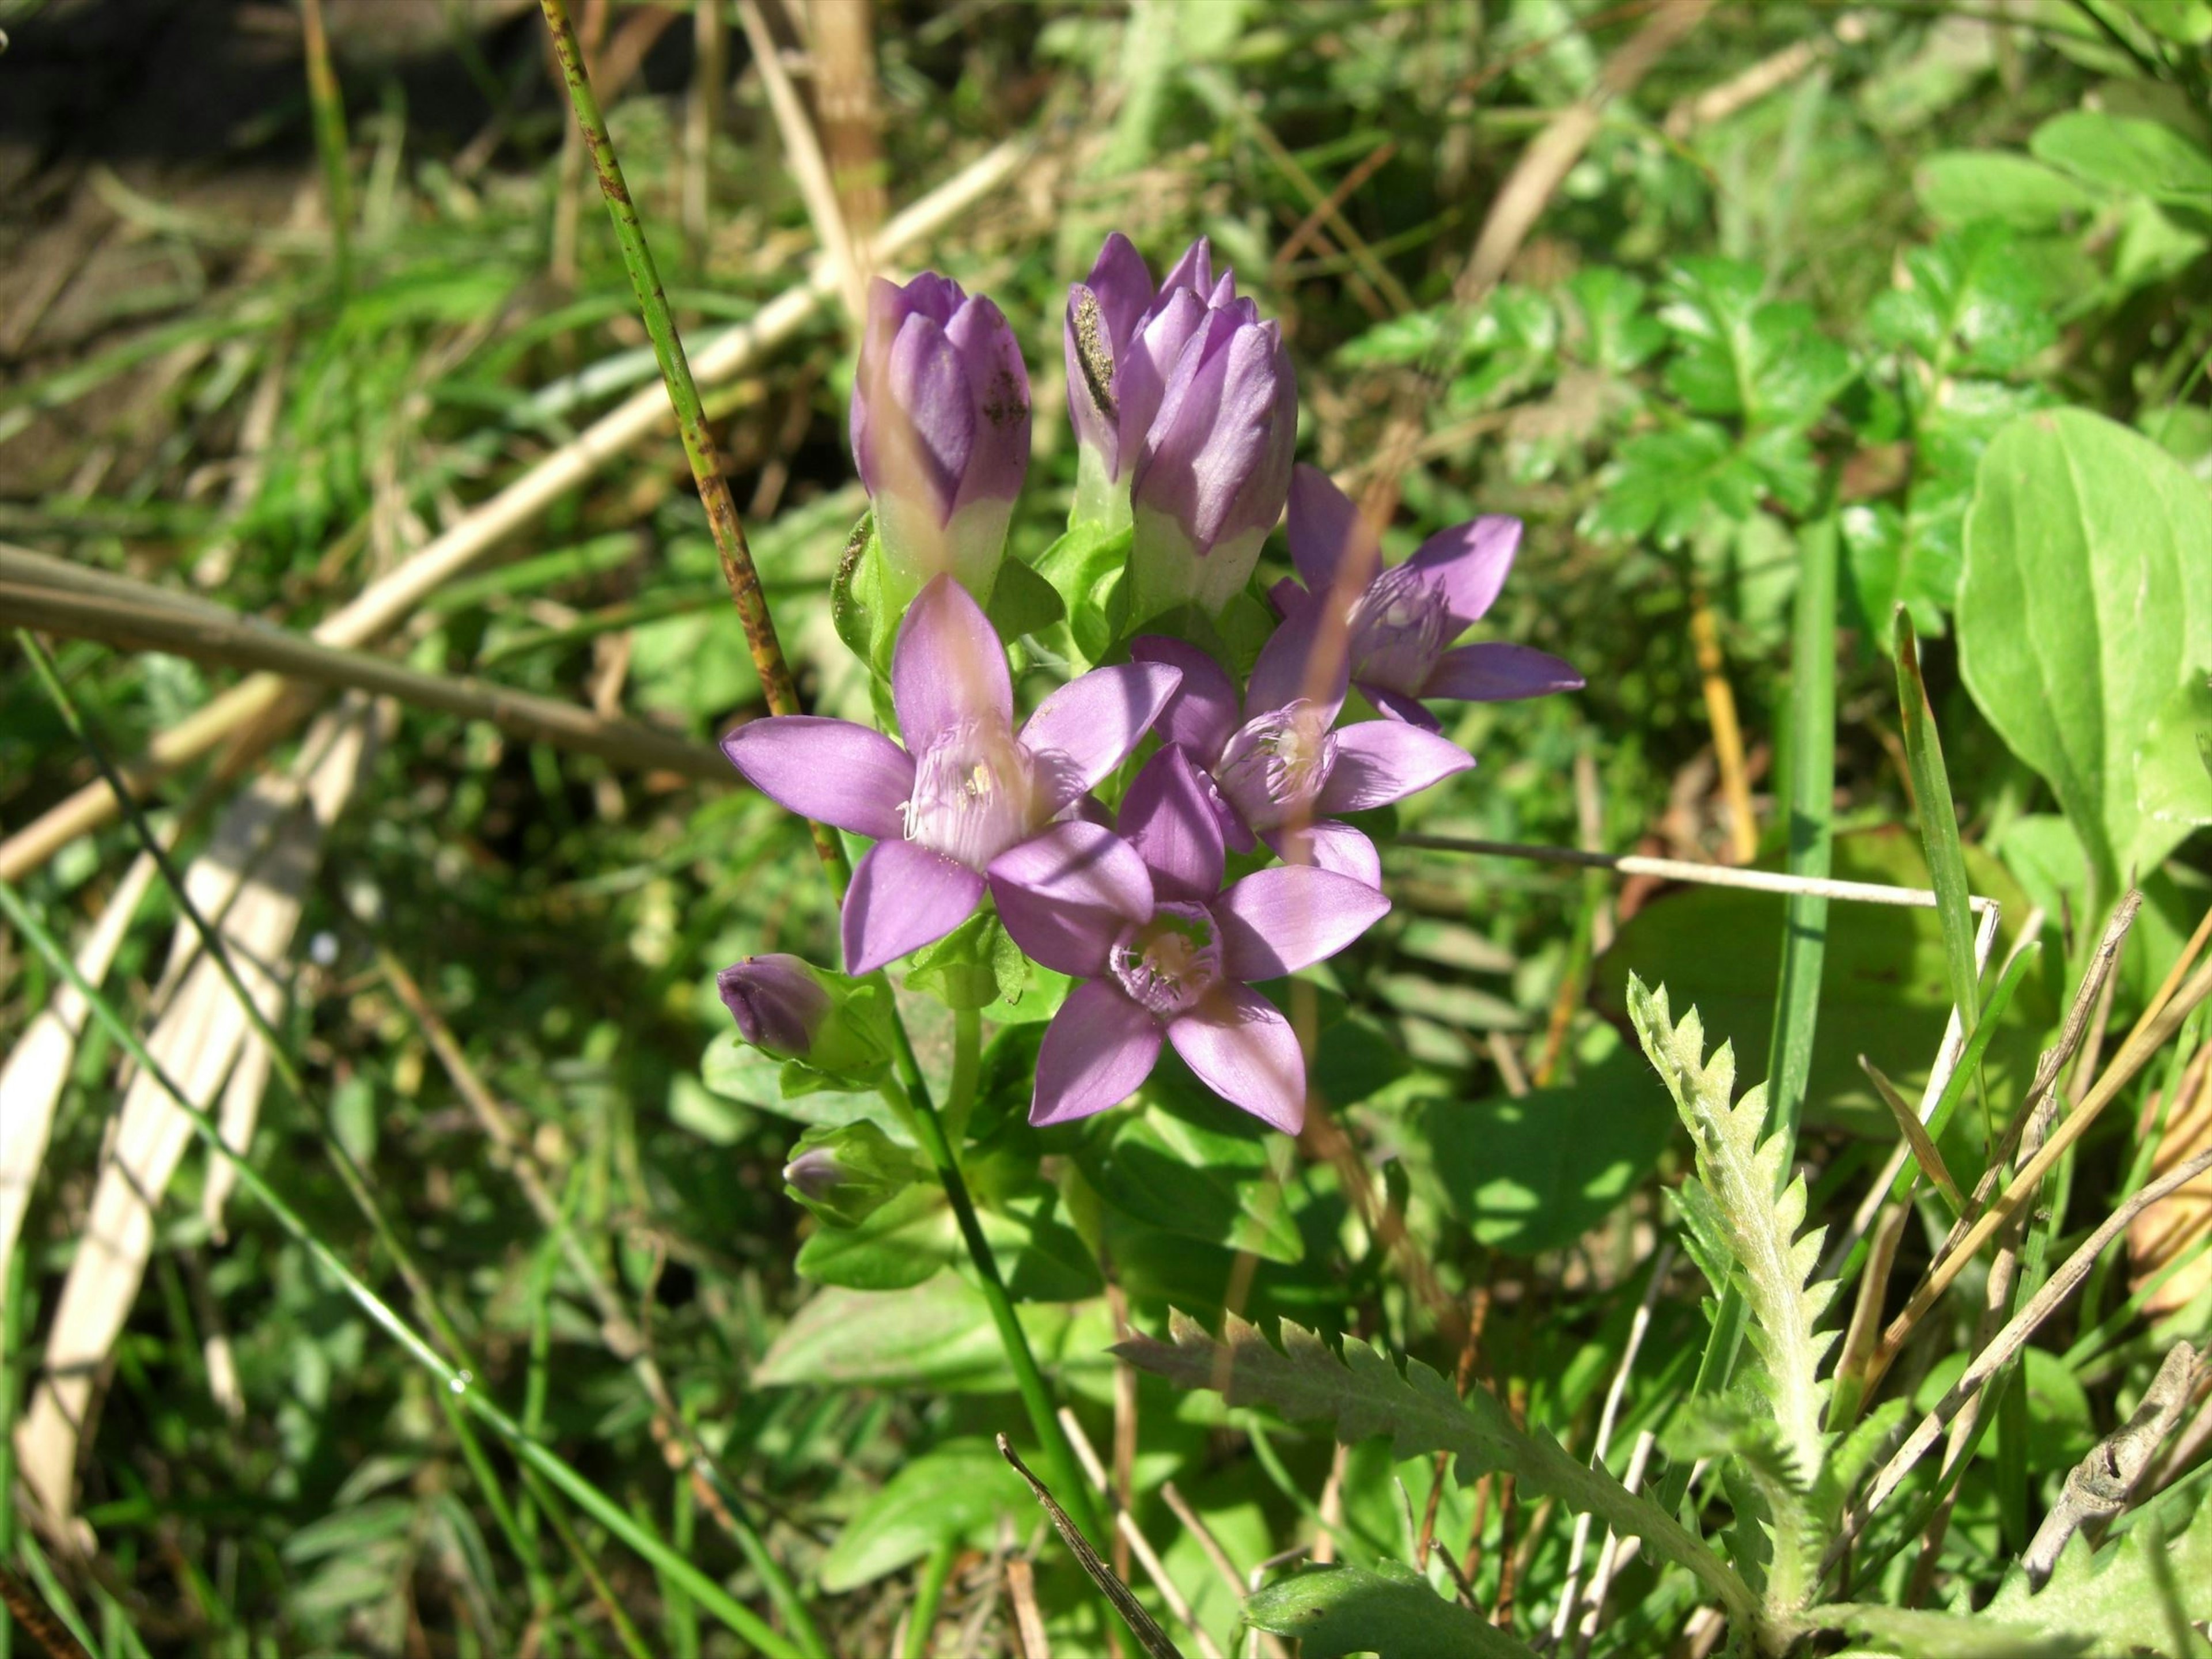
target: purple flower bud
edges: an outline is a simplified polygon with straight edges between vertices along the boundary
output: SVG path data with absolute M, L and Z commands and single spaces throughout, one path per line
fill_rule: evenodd
M 1236 301 L 1213 308 L 1181 350 L 1134 465 L 1131 487 L 1135 533 L 1131 558 L 1135 616 L 1139 621 L 1186 601 L 1217 614 L 1248 581 L 1262 544 L 1281 515 L 1291 483 L 1297 414 L 1295 375 L 1277 323 L 1260 321 L 1250 301 Z
M 1250 301 L 1237 302 L 1233 272 L 1213 276 L 1211 245 L 1202 237 L 1192 244 L 1156 291 L 1145 262 L 1127 240 L 1116 232 L 1107 238 L 1088 280 L 1071 289 L 1064 335 L 1071 421 L 1080 447 L 1076 520 L 1118 527 L 1128 521 L 1130 477 L 1183 349 L 1214 310 L 1237 307 L 1239 317 L 1257 320 Z
M 866 331 L 851 404 L 851 437 L 858 470 L 872 500 L 894 602 L 909 599 L 934 574 L 951 573 L 981 601 L 988 599 L 1004 549 L 1007 525 L 1028 465 L 1030 443 L 1030 386 L 1017 341 L 999 307 L 986 296 L 968 297 L 956 282 L 926 272 L 902 288 L 879 278 L 872 286 Z
M 782 1059 L 804 1059 L 811 1050 L 817 1032 L 831 1009 L 831 998 L 810 964 L 793 954 L 771 954 L 745 958 L 717 973 L 717 988 L 746 1043 Z
M 842 1077 L 867 1077 L 879 1071 L 890 1053 L 878 988 L 848 976 L 823 970 L 792 954 L 769 954 L 743 960 L 717 973 L 717 987 L 745 1042 L 777 1059 L 795 1061 L 815 1071 Z

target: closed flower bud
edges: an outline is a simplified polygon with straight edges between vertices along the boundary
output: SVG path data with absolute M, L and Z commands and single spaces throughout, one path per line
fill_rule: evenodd
M 803 1134 L 783 1172 L 787 1194 L 828 1225 L 854 1227 L 926 1173 L 915 1156 L 897 1146 L 876 1124 L 863 1121 L 844 1125 L 811 1128 Z
M 1030 445 L 1030 391 L 1018 346 L 1000 307 L 983 296 L 969 297 L 951 280 L 927 272 L 902 288 L 879 278 L 872 286 L 867 327 L 851 406 L 851 437 L 858 470 L 872 500 L 893 604 L 904 604 L 934 574 L 951 574 L 979 600 L 988 600 L 1004 550 L 1007 526 L 1027 468 Z
M 1291 477 L 1297 414 L 1295 375 L 1277 323 L 1261 322 L 1249 300 L 1214 307 L 1182 349 L 1133 466 L 1132 484 L 1134 534 L 1131 559 L 1135 618 L 1139 621 L 1185 602 L 1217 615 L 1248 582 L 1264 540 L 1281 515 Z
M 744 1042 L 775 1058 L 799 1062 L 814 1070 L 842 1076 L 870 1073 L 880 1068 L 887 1058 L 877 987 L 819 969 L 795 956 L 778 953 L 746 958 L 717 973 L 717 990 L 735 1019 Z

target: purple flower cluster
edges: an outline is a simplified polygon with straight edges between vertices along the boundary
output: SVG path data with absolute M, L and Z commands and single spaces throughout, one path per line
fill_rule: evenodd
M 851 431 L 894 601 L 911 596 L 891 650 L 888 688 L 902 742 L 847 720 L 799 716 L 756 720 L 726 736 L 724 750 L 748 781 L 792 811 L 872 841 L 844 901 L 842 931 L 848 975 L 862 976 L 948 936 L 987 903 L 1028 958 L 1077 981 L 1051 1020 L 1039 1054 L 1030 1120 L 1041 1125 L 1085 1118 L 1129 1097 L 1170 1045 L 1208 1088 L 1267 1123 L 1294 1133 L 1304 1120 L 1305 1063 L 1290 1023 L 1254 987 L 1340 951 L 1388 911 L 1377 848 L 1340 816 L 1401 799 L 1474 765 L 1423 701 L 1516 699 L 1581 685 L 1565 662 L 1510 643 L 1453 644 L 1496 600 L 1518 546 L 1517 520 L 1485 517 L 1434 536 L 1402 565 L 1386 566 L 1374 531 L 1324 474 L 1293 465 L 1295 380 L 1279 332 L 1196 242 L 1157 287 L 1136 249 L 1116 234 L 1069 300 L 1065 335 L 1070 413 L 1080 450 L 1075 527 L 1129 532 L 1127 614 L 1139 624 L 1188 604 L 1215 615 L 1248 589 L 1261 545 L 1288 504 L 1292 580 L 1269 594 L 1280 620 L 1240 690 L 1233 669 L 1187 636 L 1140 631 L 1018 720 L 1005 649 L 985 613 L 1029 453 L 1029 383 L 1012 334 L 997 307 L 934 275 L 876 289 L 854 395 Z M 836 988 L 793 958 L 759 957 L 724 972 L 720 988 L 749 1042 L 814 1066 Z M 1111 808 L 1099 798 L 1146 744 L 1154 745 Z M 1342 719 L 1354 689 L 1381 719 Z

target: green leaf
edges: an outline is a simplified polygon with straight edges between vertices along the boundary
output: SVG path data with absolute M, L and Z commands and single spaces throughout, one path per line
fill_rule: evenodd
M 1336 351 L 1336 361 L 1348 368 L 1419 364 L 1443 342 L 1446 314 L 1438 310 L 1426 310 L 1389 318 L 1347 342 Z
M 1958 612 L 1961 672 L 1974 701 L 2014 753 L 2045 777 L 2083 841 L 2107 899 L 2134 873 L 2151 871 L 2187 832 L 2188 825 L 2145 815 L 2136 798 L 2136 747 L 2181 685 L 2212 664 L 2212 503 L 2201 483 L 2147 439 L 2085 410 L 2062 410 L 2025 416 L 2004 429 L 1984 456 L 1966 528 L 1966 562 Z
M 1651 1500 L 1630 1492 L 1606 1472 L 1572 1458 L 1546 1431 L 1518 1429 L 1488 1389 L 1477 1386 L 1462 1401 L 1440 1373 L 1414 1359 L 1403 1374 L 1380 1348 L 1347 1336 L 1341 1359 L 1314 1333 L 1285 1320 L 1280 1352 L 1269 1344 L 1256 1327 L 1231 1314 L 1219 1342 L 1184 1315 L 1173 1313 L 1169 1342 L 1141 1335 L 1116 1346 L 1115 1353 L 1184 1388 L 1219 1391 L 1231 1405 L 1264 1405 L 1293 1422 L 1331 1420 L 1338 1439 L 1349 1445 L 1377 1435 L 1391 1437 L 1393 1457 L 1399 1461 L 1441 1451 L 1453 1455 L 1462 1484 L 1490 1470 L 1512 1471 L 1530 1490 L 1554 1494 L 1571 1510 L 1591 1513 L 1626 1534 L 1638 1535 L 1658 1558 L 1688 1569 L 1748 1628 L 1756 1615 L 1747 1587 L 1702 1541 Z
M 986 613 L 1000 639 L 1011 641 L 1031 634 L 1040 634 L 1066 616 L 1066 608 L 1060 592 L 1030 565 L 1011 556 L 1000 563 Z
M 1577 273 L 1565 285 L 1580 324 L 1571 346 L 1577 359 L 1611 375 L 1623 375 L 1642 365 L 1664 346 L 1668 337 L 1665 325 L 1643 310 L 1649 289 L 1642 281 L 1611 265 L 1592 265 Z
M 923 1558 L 942 1542 L 963 1542 L 988 1547 L 1001 1516 L 1025 1519 L 1032 1507 L 1027 1491 L 990 1443 L 981 1439 L 961 1439 L 946 1443 L 906 1462 L 853 1515 L 819 1566 L 822 1588 L 831 1594 L 846 1594 Z
M 2039 127 L 2030 140 L 2030 149 L 2037 158 L 2091 184 L 2109 190 L 2148 196 L 2164 204 L 2212 209 L 2212 155 L 2179 132 L 2156 121 L 2081 110 L 2057 116 Z
M 1984 1614 L 1965 1615 L 1870 1605 L 1832 1604 L 1815 1608 L 1811 1617 L 1820 1627 L 1846 1630 L 1869 1637 L 1880 1644 L 1880 1650 L 1900 1659 L 2081 1659 L 2091 1650 L 2081 1638 L 2052 1632 L 2036 1625 L 2000 1621 Z
M 2186 830 L 2212 821 L 2212 683 L 2193 679 L 2178 690 L 2153 717 L 2136 759 L 2137 805 L 2146 820 L 2178 825 Z
M 1829 907 L 1818 1035 L 1808 1076 L 1807 1116 L 1814 1122 L 1844 1122 L 1869 1135 L 1893 1136 L 1894 1127 L 1855 1061 L 1864 1052 L 1912 1098 L 1923 1088 L 1949 1017 L 1949 981 L 1941 926 L 1934 911 L 1836 901 Z M 1711 1027 L 1739 1034 L 1739 1063 L 1753 1075 L 1774 1068 L 1766 1049 L 1773 1022 L 1784 901 L 1774 896 L 1703 886 L 1672 892 L 1644 907 L 1623 928 L 1593 973 L 1594 999 L 1601 1008 L 1624 1018 L 1629 972 L 1694 997 Z M 1916 836 L 1900 829 L 1841 834 L 1834 842 L 1832 872 L 1838 878 L 1923 888 L 1931 885 Z M 1986 1074 L 1993 1088 L 2023 1080 L 2033 1069 L 2041 1031 L 2058 1013 L 2051 988 L 2039 977 L 2023 987 L 1992 1035 Z M 1996 861 L 1976 846 L 1964 849 L 1971 891 L 1997 899 L 2015 921 L 2028 908 L 2019 886 Z
M 1691 421 L 1672 429 L 1639 434 L 1620 445 L 1603 490 L 1585 519 L 1583 527 L 1592 536 L 1626 541 L 1650 539 L 1664 547 L 1678 546 L 1696 532 L 1709 508 L 1735 520 L 1747 520 L 1757 509 L 1763 482 L 1759 470 L 1724 429 L 1705 422 Z
M 1815 314 L 1808 306 L 1761 301 L 1764 273 L 1753 265 L 1717 258 L 1688 259 L 1671 275 L 1661 320 L 1675 335 L 1676 349 L 1663 376 L 1669 389 L 1698 415 L 1737 416 L 1748 426 L 1801 429 L 1816 421 L 1855 372 L 1844 347 L 1818 332 Z
M 969 1258 L 954 1216 L 941 1188 L 915 1185 L 852 1228 L 822 1228 L 802 1245 L 793 1264 L 800 1274 L 818 1283 L 864 1291 L 896 1291 L 922 1284 L 945 1267 L 963 1267 Z M 1051 1215 L 1058 1194 L 1048 1186 L 1018 1202 L 978 1209 L 978 1218 L 1010 1291 L 1018 1301 L 1075 1302 L 1100 1293 L 1104 1286 L 1091 1254 L 1074 1231 Z
M 881 558 L 872 508 L 855 524 L 843 548 L 831 583 L 830 610 L 833 624 L 842 641 L 865 664 L 872 664 L 872 644 L 874 635 L 873 599 L 878 591 L 877 567 Z
M 1653 1168 L 1673 1129 L 1673 1119 L 1647 1068 L 1613 1040 L 1607 1029 L 1609 1055 L 1580 1070 L 1573 1084 L 1472 1103 L 1454 1098 L 1425 1101 L 1412 1114 L 1406 1130 L 1417 1182 L 1428 1187 L 1455 1218 L 1469 1224 L 1480 1243 L 1520 1255 L 1567 1247 L 1604 1218 Z
M 1867 312 L 1868 331 L 1881 343 L 1910 351 L 1931 367 L 1939 379 L 1957 373 L 2004 374 L 2018 369 L 2055 342 L 2057 331 L 2044 282 L 2005 225 L 1986 220 L 1946 235 L 1932 245 L 1907 252 L 1898 287 L 1877 297 Z
M 1269 1158 L 1269 1132 L 1211 1097 L 1173 1096 L 1156 1081 L 1143 1092 L 1141 1108 L 1092 1118 L 1076 1152 L 1078 1167 L 1102 1200 L 1126 1214 L 1172 1233 L 1254 1253 L 1266 1260 L 1292 1264 L 1303 1260 L 1304 1246 Z
M 912 1133 L 900 1120 L 896 1112 L 878 1091 L 849 1091 L 830 1085 L 818 1085 L 803 1091 L 787 1087 L 787 1079 L 795 1083 L 805 1068 L 793 1067 L 743 1043 L 733 1033 L 714 1038 L 701 1059 L 701 1081 L 709 1093 L 803 1124 L 833 1127 L 860 1121 L 871 1122 L 902 1146 L 914 1146 Z
M 994 911 L 981 911 L 944 938 L 913 953 L 906 981 L 908 989 L 936 997 L 949 1008 L 957 1011 L 980 1010 L 1006 999 L 1019 1000 L 1025 981 L 1025 959 L 1006 933 Z
M 2012 151 L 1949 151 L 1933 154 L 1921 161 L 1914 174 L 1914 190 L 1929 216 L 1945 226 L 1958 227 L 1982 219 L 1997 220 L 2018 229 L 2046 230 L 2057 227 L 2068 216 L 2092 212 L 2098 198 L 2065 173 Z
M 1975 929 L 1954 799 L 1941 743 L 1925 690 L 1910 620 L 1901 609 L 1895 617 L 1893 637 L 1903 735 L 1922 829 L 1923 851 L 1930 871 L 1945 950 L 1952 998 L 1966 1033 L 1971 1036 L 1978 1020 L 1978 972 L 1975 958 Z
M 1382 1659 L 1534 1659 L 1531 1649 L 1478 1613 L 1438 1595 L 1425 1578 L 1400 1563 L 1385 1559 L 1373 1571 L 1350 1565 L 1318 1567 L 1294 1573 L 1255 1593 L 1244 1603 L 1245 1621 L 1257 1630 L 1299 1640 L 1304 1659 L 1337 1659 L 1350 1654 L 1376 1654 Z
M 1810 1282 L 1826 1229 L 1800 1234 L 1808 1203 L 1804 1178 L 1784 1179 L 1790 1151 L 1787 1134 L 1767 1134 L 1765 1085 L 1756 1085 L 1732 1103 L 1735 1059 L 1726 1042 L 1706 1060 L 1702 1024 L 1694 1008 L 1674 1023 L 1664 986 L 1652 992 L 1632 975 L 1627 990 L 1628 1011 L 1646 1055 L 1664 1081 L 1696 1147 L 1695 1177 L 1677 1192 L 1708 1255 L 1723 1249 L 1750 1316 L 1747 1329 L 1764 1369 L 1745 1380 L 1771 1412 L 1782 1456 L 1783 1484 L 1809 1493 L 1823 1487 L 1827 1470 L 1827 1438 L 1821 1425 L 1828 1394 L 1819 1365 L 1839 1333 L 1815 1328 L 1835 1295 L 1833 1281 Z M 1827 1540 L 1811 1526 L 1809 1511 L 1776 1504 L 1774 1555 L 1769 1568 L 1768 1605 L 1793 1613 L 1808 1603 L 1818 1586 L 1817 1556 Z
M 1085 665 L 1097 662 L 1110 648 L 1115 634 L 1107 609 L 1112 588 L 1126 569 L 1133 532 L 1127 526 L 1115 532 L 1097 524 L 1073 526 L 1037 556 L 1033 571 L 1054 590 L 1061 602 L 1071 641 Z
M 760 1386 L 925 1388 L 946 1391 L 1012 1393 L 1014 1382 L 983 1294 L 960 1276 L 947 1271 L 911 1289 L 881 1294 L 830 1287 L 811 1298 L 780 1334 L 753 1375 Z M 1041 1364 L 1103 1365 L 1113 1324 L 1103 1301 L 1073 1304 L 1030 1302 L 1016 1310 Z

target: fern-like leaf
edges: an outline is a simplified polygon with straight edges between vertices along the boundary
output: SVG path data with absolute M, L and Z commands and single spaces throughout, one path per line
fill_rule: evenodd
M 1763 1084 L 1731 1104 L 1735 1062 L 1729 1043 L 1705 1059 L 1701 1022 L 1694 1008 L 1674 1024 L 1664 988 L 1651 990 L 1632 975 L 1626 1004 L 1645 1053 L 1668 1087 L 1695 1145 L 1696 1177 L 1678 1194 L 1704 1260 L 1724 1252 L 1742 1286 L 1753 1341 L 1764 1376 L 1753 1380 L 1766 1399 L 1802 1490 L 1817 1490 L 1826 1469 L 1827 1441 L 1822 1425 L 1826 1389 L 1818 1369 L 1838 1334 L 1814 1330 L 1836 1291 L 1833 1282 L 1808 1283 L 1819 1259 L 1824 1229 L 1800 1235 L 1808 1198 L 1802 1176 L 1782 1183 L 1787 1149 L 1780 1135 L 1765 1135 L 1766 1109 Z
M 1774 1419 L 1757 1396 L 1741 1388 L 1724 1395 L 1699 1397 L 1686 1402 L 1667 1440 L 1670 1457 L 1720 1459 L 1739 1513 L 1729 1550 L 1731 1563 L 1755 1586 L 1769 1607 L 1793 1609 L 1807 1606 L 1817 1590 L 1817 1559 L 1812 1542 L 1820 1533 L 1813 1495 L 1804 1484 Z M 1768 1537 L 1764 1543 L 1754 1533 L 1762 1525 Z
M 2201 1504 L 2187 1529 L 2176 1538 L 2164 1533 L 2148 1513 L 2105 1548 L 2093 1552 L 2085 1538 L 2077 1533 L 2060 1556 L 2049 1579 L 2039 1590 L 2031 1590 L 2024 1573 L 2015 1568 L 1980 1616 L 2075 1635 L 2087 1644 L 2083 1651 L 2098 1656 L 2174 1651 L 2173 1616 L 2199 1626 L 2212 1618 L 2212 1527 Z
M 1414 1360 L 1402 1375 L 1387 1353 L 1358 1339 L 1346 1338 L 1340 1359 L 1317 1334 L 1284 1322 L 1279 1352 L 1253 1325 L 1231 1315 L 1218 1342 L 1194 1321 L 1177 1312 L 1170 1316 L 1170 1342 L 1140 1336 L 1117 1346 L 1116 1354 L 1182 1387 L 1218 1390 L 1232 1404 L 1265 1406 L 1293 1421 L 1330 1420 L 1345 1443 L 1388 1435 L 1399 1460 L 1443 1451 L 1454 1455 L 1462 1482 L 1494 1469 L 1511 1472 L 1528 1489 L 1553 1494 L 1572 1510 L 1590 1512 L 1624 1535 L 1638 1535 L 1655 1555 L 1693 1572 L 1746 1630 L 1757 1624 L 1757 1603 L 1744 1582 L 1702 1541 L 1655 1503 L 1630 1492 L 1609 1474 L 1574 1460 L 1547 1432 L 1518 1429 L 1492 1395 L 1476 1388 L 1462 1401 L 1439 1372 Z

